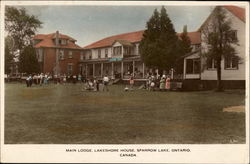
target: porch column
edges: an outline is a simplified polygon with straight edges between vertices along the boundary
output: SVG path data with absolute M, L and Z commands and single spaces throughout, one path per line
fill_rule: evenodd
M 103 63 L 101 63 L 101 77 L 103 77 Z
M 186 60 L 184 58 L 183 62 L 184 60 L 183 73 L 183 79 L 186 79 Z
M 143 62 L 142 64 L 143 75 L 143 79 L 145 76 L 145 67 Z
M 114 74 L 114 62 L 112 62 L 111 65 L 112 66 L 111 70 L 112 72 L 111 73 L 113 78 Z
M 123 80 L 123 61 L 121 61 L 121 77 Z
M 93 62 L 93 78 L 95 75 L 95 64 Z
M 133 74 L 131 75 L 135 76 L 135 61 L 131 62 L 133 63 Z
M 87 73 L 88 75 L 87 71 L 88 72 L 87 68 L 88 68 L 86 63 L 85 68 L 86 66 L 85 71 L 85 76 L 87 79 Z

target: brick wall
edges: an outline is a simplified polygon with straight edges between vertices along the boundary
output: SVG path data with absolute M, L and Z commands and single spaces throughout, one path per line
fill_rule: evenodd
M 73 74 L 78 74 L 79 72 L 79 68 L 78 63 L 80 60 L 80 50 L 68 49 L 63 49 L 64 51 L 64 59 L 60 60 L 59 62 L 60 70 L 61 74 L 67 74 L 68 63 L 69 64 L 70 62 L 73 66 Z M 53 73 L 53 69 L 55 65 L 56 59 L 56 49 L 54 48 L 45 48 L 44 51 L 44 60 L 43 73 Z M 72 51 L 72 58 L 69 58 L 69 51 Z

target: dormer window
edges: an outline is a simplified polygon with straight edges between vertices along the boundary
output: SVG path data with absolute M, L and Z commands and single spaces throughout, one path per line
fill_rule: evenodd
M 67 40 L 63 39 L 59 39 L 59 44 L 62 45 L 66 45 L 67 44 Z

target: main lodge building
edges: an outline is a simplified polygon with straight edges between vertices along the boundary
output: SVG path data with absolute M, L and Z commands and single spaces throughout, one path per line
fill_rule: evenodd
M 136 80 L 142 80 L 146 78 L 146 74 L 151 71 L 145 65 L 141 59 L 139 52 L 139 45 L 142 38 L 144 30 L 139 31 L 121 34 L 105 38 L 86 46 L 82 48 L 76 44 L 76 40 L 66 35 L 61 34 L 58 32 L 50 34 L 39 34 L 34 37 L 34 47 L 36 48 L 37 54 L 41 69 L 43 73 L 62 74 L 72 75 L 75 74 L 80 74 L 87 78 L 91 78 L 93 77 L 100 78 L 106 75 L 119 79 L 127 80 L 130 74 L 133 74 Z M 217 79 L 217 74 L 215 64 L 213 59 L 208 59 L 201 56 L 200 54 L 207 51 L 207 46 L 204 40 L 204 29 L 206 29 L 213 20 L 213 11 L 205 22 L 201 26 L 198 31 L 187 33 L 191 41 L 192 52 L 188 54 L 183 54 L 183 69 L 182 80 L 201 81 L 206 83 L 215 82 Z M 223 58 L 221 63 L 222 69 L 222 80 L 230 83 L 231 87 L 239 84 L 244 87 L 245 83 L 245 29 L 245 9 L 234 6 L 223 6 L 223 9 L 226 11 L 227 17 L 231 19 L 233 32 L 239 44 L 235 47 L 238 55 L 242 61 L 235 60 L 234 58 Z

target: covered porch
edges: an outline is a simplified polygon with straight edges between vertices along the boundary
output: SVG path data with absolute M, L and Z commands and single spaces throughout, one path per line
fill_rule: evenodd
M 93 78 L 102 79 L 102 77 L 106 75 L 110 77 L 112 79 L 118 79 L 127 80 L 129 79 L 131 75 L 133 75 L 135 80 L 144 79 L 146 78 L 146 69 L 144 63 L 137 57 L 132 57 L 128 58 L 124 58 L 120 60 L 112 60 L 108 59 L 104 60 L 95 60 L 97 61 L 91 60 L 82 62 L 79 64 L 80 74 L 87 78 Z

